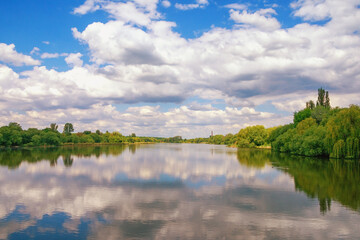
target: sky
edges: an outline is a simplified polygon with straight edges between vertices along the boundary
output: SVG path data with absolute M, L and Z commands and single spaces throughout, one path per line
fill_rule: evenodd
M 317 99 L 317 88 L 322 87 L 329 91 L 332 106 L 346 107 L 350 104 L 360 104 L 360 0 L 296 0 L 292 1 L 272 0 L 235 1 L 225 0 L 180 0 L 176 1 L 156 0 L 83 0 L 66 1 L 60 0 L 2 0 L 0 7 L 0 126 L 16 121 L 25 129 L 31 127 L 44 128 L 56 122 L 61 130 L 66 121 L 74 124 L 75 132 L 87 130 L 118 131 L 126 136 L 134 132 L 139 136 L 159 136 L 166 137 L 179 135 L 185 138 L 208 137 L 212 131 L 216 134 L 237 133 L 241 128 L 259 124 L 269 127 L 290 123 L 294 112 L 304 108 L 306 101 Z

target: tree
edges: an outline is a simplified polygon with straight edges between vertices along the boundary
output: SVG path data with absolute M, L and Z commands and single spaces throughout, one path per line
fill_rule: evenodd
M 312 118 L 307 118 L 302 121 L 296 126 L 296 130 L 297 134 L 301 135 L 305 133 L 306 130 L 315 125 L 316 125 L 316 120 Z
M 322 106 L 326 108 L 330 108 L 330 103 L 329 94 L 327 90 L 326 92 L 323 88 L 319 88 L 318 91 L 318 99 L 316 105 L 317 106 Z
M 41 142 L 44 144 L 49 145 L 53 145 L 57 146 L 60 145 L 60 135 L 59 133 L 51 132 L 43 132 L 41 135 Z
M 326 91 L 325 99 L 325 103 L 324 107 L 330 109 L 331 108 L 330 103 L 330 101 L 328 91 Z
M 306 108 L 298 112 L 295 112 L 294 115 L 294 119 L 293 119 L 295 126 L 302 121 L 307 118 L 311 117 L 311 110 L 310 108 Z
M 114 132 L 110 134 L 108 142 L 109 141 L 111 143 L 120 143 L 124 141 L 123 135 L 121 133 L 117 132 Z
M 63 133 L 67 134 L 68 135 L 72 133 L 70 132 L 74 132 L 73 124 L 71 123 L 66 123 L 64 126 Z
M 309 110 L 313 110 L 315 107 L 315 103 L 311 100 L 307 102 L 306 103 L 306 108 L 311 109 Z
M 351 145 L 359 142 L 356 140 L 360 135 L 360 107 L 352 104 L 349 108 L 343 109 L 334 116 L 330 118 L 326 125 L 327 131 L 326 135 L 326 139 L 327 147 L 331 157 L 340 158 L 346 155 L 346 144 Z M 352 148 L 354 153 L 356 153 L 358 146 L 350 147 L 349 145 L 348 149 Z M 353 140 L 346 140 L 349 138 L 353 138 Z M 360 156 L 356 155 L 355 158 L 357 158 Z
M 20 146 L 22 143 L 22 134 L 23 132 L 21 127 L 18 123 L 12 122 L 7 126 L 4 126 L 0 128 L 0 133 L 2 136 L 2 138 L 0 144 L 4 146 Z
M 319 124 L 325 119 L 328 114 L 330 110 L 324 106 L 318 105 L 320 106 L 315 107 L 313 111 L 312 109 L 311 116 L 311 117 L 315 119 L 318 124 Z
M 255 126 L 250 126 L 246 128 L 240 130 L 238 134 L 237 135 L 237 145 L 240 147 L 245 147 L 245 146 L 248 141 L 249 145 L 248 147 L 260 146 L 265 144 L 268 137 L 268 134 L 263 125 L 257 125 Z
M 22 131 L 22 128 L 20 124 L 15 122 L 10 122 L 8 126 L 10 128 L 13 130 Z
M 50 129 L 53 131 L 57 131 L 58 127 L 59 126 L 55 123 L 51 123 L 50 125 Z

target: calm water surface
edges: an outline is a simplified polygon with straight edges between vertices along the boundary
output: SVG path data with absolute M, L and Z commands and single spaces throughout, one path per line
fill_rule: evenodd
M 231 149 L 224 146 L 185 144 L 155 144 L 149 145 L 87 147 L 0 151 L 0 239 L 360 239 L 360 174 L 358 162 L 328 161 L 272 153 L 267 150 L 241 150 Z

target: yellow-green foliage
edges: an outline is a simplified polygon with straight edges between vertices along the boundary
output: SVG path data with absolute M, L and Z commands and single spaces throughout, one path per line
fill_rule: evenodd
M 340 139 L 342 140 L 339 140 L 334 144 L 333 149 L 330 155 L 330 157 L 335 158 L 344 158 L 346 154 L 345 144 L 344 140 Z
M 359 156 L 359 140 L 358 138 L 348 137 L 346 141 L 346 157 L 351 159 L 358 158 Z
M 343 109 L 334 116 L 329 119 L 326 125 L 327 132 L 325 141 L 331 157 L 340 156 L 338 151 L 339 146 L 334 147 L 338 141 L 341 140 L 343 141 L 345 145 L 350 145 L 344 147 L 349 150 L 345 152 L 342 157 L 346 157 L 350 158 L 354 155 L 355 159 L 359 157 L 358 151 L 359 145 L 357 140 L 360 136 L 360 107 L 352 104 L 349 108 Z
M 264 126 L 260 125 L 255 125 L 257 126 L 252 126 L 241 129 L 237 135 L 237 146 L 240 147 L 251 147 L 260 146 L 265 144 L 268 137 L 268 131 L 266 131 Z
M 360 108 L 352 104 L 349 108 L 341 109 L 327 109 L 327 115 L 323 116 L 320 122 L 312 117 L 304 119 L 296 125 L 296 127 L 290 125 L 276 129 L 269 137 L 272 147 L 275 151 L 288 152 L 294 154 L 309 156 L 329 156 L 332 158 L 359 158 L 360 156 L 359 150 L 360 124 Z
M 305 119 L 299 123 L 298 124 L 296 127 L 296 130 L 297 134 L 302 135 L 306 132 L 305 131 L 309 129 L 310 127 L 315 126 L 316 126 L 316 120 L 312 118 L 307 118 Z

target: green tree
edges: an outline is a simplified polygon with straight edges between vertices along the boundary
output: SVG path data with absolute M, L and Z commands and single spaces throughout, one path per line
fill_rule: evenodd
M 22 128 L 20 124 L 15 122 L 10 122 L 8 126 L 10 128 L 13 130 L 22 131 Z
M 29 128 L 28 130 L 24 131 L 23 130 L 21 135 L 22 139 L 22 143 L 25 144 L 34 145 L 34 143 L 32 141 L 32 137 L 36 135 L 39 135 L 41 132 L 42 131 L 35 128 Z
M 334 144 L 333 149 L 330 155 L 330 157 L 335 158 L 344 158 L 346 154 L 346 149 L 344 140 L 340 139 L 342 140 L 339 140 Z
M 331 108 L 329 95 L 328 91 L 326 91 L 325 98 L 325 102 L 324 107 L 330 109 Z
M 50 129 L 53 131 L 57 131 L 58 127 L 59 126 L 55 123 L 51 123 L 50 125 Z
M 306 119 L 305 119 L 299 123 L 296 127 L 296 131 L 298 135 L 300 135 L 304 134 L 306 130 L 315 125 L 316 125 L 316 120 L 312 118 L 308 118 Z
M 82 134 L 79 136 L 80 140 L 79 138 L 80 143 L 92 143 L 96 142 L 94 140 L 90 135 L 86 134 Z
M 315 107 L 315 103 L 311 100 L 307 102 L 306 103 L 306 108 L 311 109 L 309 110 L 313 110 Z
M 267 141 L 269 142 L 267 143 L 271 143 L 275 141 L 279 136 L 283 134 L 289 130 L 294 128 L 295 125 L 293 124 L 288 124 L 286 125 L 280 126 L 276 128 L 270 133 Z
M 318 91 L 318 99 L 316 105 L 317 106 L 322 106 L 326 108 L 330 108 L 330 100 L 328 91 L 326 91 L 322 88 L 319 88 Z
M 345 143 L 349 137 L 355 138 L 359 138 L 360 134 L 360 107 L 352 104 L 349 108 L 343 109 L 334 116 L 329 119 L 326 125 L 327 132 L 326 135 L 326 142 L 329 153 L 332 153 L 335 149 L 335 145 L 340 139 Z M 336 146 L 336 151 L 339 150 L 340 146 Z M 341 155 L 333 153 L 333 156 L 339 156 Z M 339 145 L 344 143 L 338 143 Z
M 319 88 L 318 91 L 318 97 L 317 101 L 316 106 L 324 106 L 325 104 L 325 90 L 323 88 Z
M 325 107 L 326 106 L 318 106 L 313 109 L 311 113 L 311 117 L 315 119 L 318 124 L 320 124 L 325 118 L 326 120 L 326 118 L 329 113 L 330 109 Z
M 32 135 L 31 141 L 32 145 L 38 146 L 41 145 L 41 139 L 40 135 L 34 135 L 33 137 Z
M 3 146 L 18 146 L 22 145 L 22 129 L 20 125 L 12 122 L 8 126 L 4 126 L 0 128 L 0 134 L 2 135 L 1 144 Z
M 109 142 L 112 143 L 120 143 L 124 141 L 123 135 L 118 132 L 114 132 L 112 133 L 111 133 L 108 139 Z
M 311 110 L 310 108 L 306 108 L 298 112 L 296 112 L 294 113 L 294 117 L 293 121 L 295 125 L 295 126 L 300 122 L 307 118 L 311 117 Z
M 245 142 L 249 142 L 249 146 L 247 147 L 260 146 L 265 144 L 268 137 L 268 133 L 262 125 L 255 125 L 257 126 L 252 126 L 241 129 L 237 135 L 238 140 L 237 140 L 239 148 L 240 147 L 244 147 Z
M 96 143 L 100 143 L 101 141 L 101 136 L 100 135 L 95 133 L 91 133 L 90 135 L 94 141 Z
M 72 133 L 73 132 L 74 132 L 73 124 L 71 123 L 65 123 L 64 127 L 63 132 L 64 133 L 68 135 Z
M 49 145 L 53 145 L 57 146 L 61 144 L 60 137 L 60 135 L 61 134 L 50 131 L 51 132 L 43 132 L 41 135 L 41 142 L 44 144 Z

